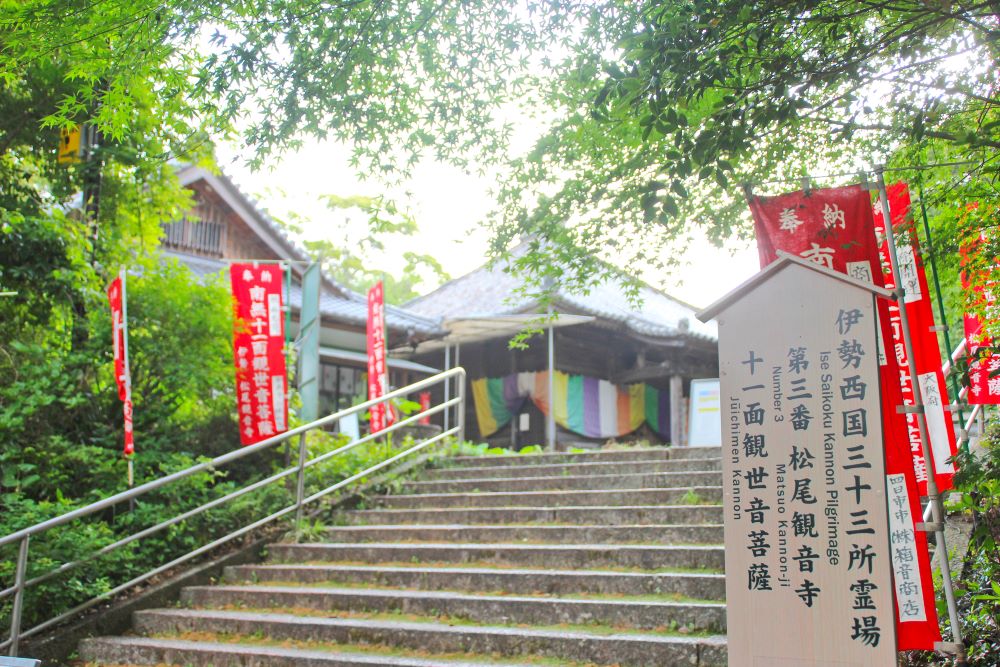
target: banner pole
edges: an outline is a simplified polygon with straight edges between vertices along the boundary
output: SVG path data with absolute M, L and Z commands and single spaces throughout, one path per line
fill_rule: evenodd
M 942 585 L 945 595 L 950 619 L 953 642 L 950 646 L 941 645 L 940 650 L 947 650 L 955 655 L 957 665 L 967 665 L 956 601 L 952 585 L 944 528 L 944 515 L 935 475 L 936 471 L 927 429 L 922 392 L 918 378 L 915 358 L 912 352 L 914 348 L 905 303 L 906 292 L 900 273 L 893 228 L 884 176 L 884 165 L 878 165 L 875 170 L 892 270 L 904 343 L 909 353 L 907 361 L 914 397 L 914 405 L 927 472 L 927 496 L 932 512 L 932 527 L 936 538 L 935 548 L 942 577 Z
M 122 293 L 122 332 L 123 344 L 122 349 L 126 394 L 126 400 L 131 406 L 131 382 L 128 345 L 128 317 L 127 294 L 127 269 L 123 266 L 120 270 L 120 277 Z M 127 466 L 127 486 L 131 489 L 134 485 L 134 454 L 126 456 Z M 130 511 L 134 511 L 135 502 L 133 498 L 129 503 Z
M 444 353 L 444 370 L 446 371 L 451 369 L 450 353 L 451 345 L 446 342 Z M 451 397 L 450 384 L 450 377 L 445 377 L 443 388 L 444 396 L 444 402 L 449 401 Z M 450 428 L 450 419 L 451 407 L 443 411 L 443 430 L 447 432 Z
M 917 176 L 918 196 L 920 204 L 922 219 L 922 225 L 926 236 L 932 276 L 935 288 L 936 298 L 945 344 L 945 352 L 950 355 L 953 349 L 949 332 L 950 328 L 943 302 L 939 278 L 936 266 L 935 249 L 929 224 L 922 187 L 922 177 L 918 171 Z M 965 420 L 959 397 L 960 388 L 953 372 L 949 378 L 954 396 L 959 408 L 958 415 L 960 424 L 964 424 Z
M 383 347 L 383 355 L 385 364 L 384 369 L 384 376 L 383 395 L 391 392 L 390 373 L 388 367 L 387 349 L 388 345 L 388 329 L 385 311 L 386 293 L 385 294 L 386 277 L 386 273 L 382 271 L 381 276 L 382 289 L 381 292 L 382 296 L 381 311 L 381 320 Z M 383 425 L 388 426 L 395 422 L 392 402 L 389 400 L 383 403 L 386 417 Z M 392 431 L 384 435 L 383 442 L 383 458 L 389 458 L 392 447 Z
M 282 262 L 284 278 L 284 298 L 285 320 L 284 332 L 285 334 L 285 350 L 286 378 L 291 388 L 291 381 L 288 377 L 289 373 L 292 367 L 291 362 L 292 351 L 291 330 L 291 296 L 292 274 L 292 266 L 291 262 Z M 291 461 L 291 439 L 285 441 L 284 452 L 284 466 L 289 468 Z M 302 304 L 300 301 L 300 329 L 301 327 L 301 308 Z

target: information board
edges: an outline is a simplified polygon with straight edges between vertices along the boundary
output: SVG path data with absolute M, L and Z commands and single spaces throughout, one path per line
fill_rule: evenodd
M 720 389 L 719 378 L 712 379 L 692 379 L 690 385 L 689 416 L 689 446 L 721 446 Z
M 723 432 L 724 507 L 729 667 L 791 666 L 885 666 L 895 664 L 896 650 L 878 371 L 877 330 L 873 293 L 863 285 L 789 260 L 781 260 L 728 298 L 714 311 L 718 321 Z

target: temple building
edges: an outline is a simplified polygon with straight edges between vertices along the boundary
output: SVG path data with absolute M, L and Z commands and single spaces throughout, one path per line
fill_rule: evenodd
M 419 364 L 439 368 L 463 365 L 468 373 L 466 424 L 469 438 L 515 448 L 536 444 L 588 446 L 614 439 L 641 439 L 678 444 L 686 443 L 687 399 L 691 379 L 718 377 L 716 325 L 697 321 L 694 307 L 643 283 L 639 291 L 640 306 L 631 304 L 622 286 L 610 281 L 595 286 L 585 295 L 555 286 L 552 320 L 542 320 L 546 312 L 538 302 L 520 295 L 521 281 L 501 263 L 482 267 L 406 304 L 406 310 L 448 332 L 444 337 L 414 342 L 398 351 Z M 527 324 L 544 330 L 530 339 L 526 349 L 511 349 L 508 342 Z M 513 258 L 526 251 L 526 243 L 512 249 Z
M 189 164 L 178 169 L 178 177 L 182 185 L 192 190 L 196 204 L 190 215 L 163 225 L 162 251 L 165 257 L 176 259 L 197 275 L 204 276 L 226 272 L 231 262 L 283 262 L 290 269 L 291 279 L 287 302 L 291 308 L 290 339 L 297 335 L 302 302 L 301 275 L 310 260 L 306 253 L 284 234 L 280 227 L 227 177 Z M 320 304 L 320 397 L 319 414 L 325 415 L 367 399 L 365 378 L 367 371 L 366 335 L 367 307 L 366 297 L 353 291 L 324 274 L 321 281 Z M 398 307 L 386 305 L 387 342 L 389 346 L 406 346 L 445 334 L 434 321 Z M 394 387 L 403 386 L 438 371 L 434 368 L 404 359 L 389 359 L 389 382 Z

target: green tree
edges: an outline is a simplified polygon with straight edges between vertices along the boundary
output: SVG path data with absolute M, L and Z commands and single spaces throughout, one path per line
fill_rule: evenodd
M 428 156 L 467 166 L 500 163 L 506 156 L 510 105 L 541 110 L 550 125 L 532 152 L 514 161 L 499 190 L 493 253 L 501 256 L 517 237 L 534 234 L 540 243 L 516 266 L 540 288 L 555 259 L 564 266 L 563 282 L 583 285 L 605 275 L 588 255 L 613 255 L 630 267 L 670 268 L 695 231 L 715 241 L 750 234 L 740 183 L 780 190 L 808 169 L 848 173 L 876 161 L 899 167 L 922 163 L 963 163 L 961 175 L 929 170 L 922 182 L 937 225 L 947 198 L 992 204 L 999 131 L 993 78 L 997 63 L 995 2 L 796 0 L 781 3 L 692 0 L 676 3 L 559 0 L 512 2 L 390 2 L 308 3 L 303 0 L 259 0 L 250 3 L 111 0 L 98 13 L 84 0 L 9 0 L 0 6 L 0 78 L 17 88 L 37 62 L 58 58 L 62 65 L 55 108 L 42 118 L 50 126 L 90 120 L 113 139 L 127 136 L 134 109 L 154 109 L 164 120 L 160 140 L 176 146 L 198 145 L 206 128 L 224 137 L 238 130 L 255 165 L 310 136 L 352 142 L 357 167 L 390 180 Z
M 276 151 L 297 145 L 304 134 L 355 142 L 358 159 L 377 172 L 413 165 L 420 153 L 465 163 L 470 152 L 484 154 L 501 144 L 508 130 L 495 111 L 523 84 L 527 50 L 542 43 L 539 33 L 522 8 L 506 2 L 441 3 L 437 2 L 263 0 L 235 3 L 224 0 L 107 0 L 95 6 L 90 0 L 4 0 L 0 5 L 0 80 L 15 86 L 35 62 L 56 56 L 66 65 L 63 89 L 44 121 L 48 126 L 90 121 L 115 140 L 128 135 L 134 114 L 146 108 L 158 109 L 167 128 L 196 140 L 204 126 L 220 134 L 238 130 L 255 163 Z
M 322 263 L 323 270 L 335 280 L 352 290 L 364 293 L 379 280 L 383 280 L 386 303 L 402 304 L 420 295 L 423 291 L 449 279 L 440 262 L 428 254 L 404 251 L 402 265 L 386 261 L 381 255 L 390 239 L 396 240 L 416 236 L 420 230 L 415 219 L 392 202 L 381 197 L 324 195 L 322 198 L 329 209 L 341 219 L 335 224 L 326 226 L 328 233 L 323 239 L 302 241 L 306 249 L 313 258 Z M 288 230 L 296 234 L 302 234 L 307 221 L 293 212 L 280 222 Z M 362 214 L 363 222 L 349 217 L 354 212 Z
M 632 265 L 663 267 L 676 260 L 662 257 L 665 242 L 685 242 L 695 230 L 715 241 L 751 234 L 741 183 L 767 193 L 793 189 L 806 172 L 847 173 L 817 185 L 850 183 L 850 173 L 882 161 L 893 167 L 960 162 L 960 166 L 918 172 L 902 170 L 889 175 L 922 184 L 935 226 L 948 238 L 941 248 L 954 249 L 955 202 L 979 201 L 985 210 L 994 210 L 1000 128 L 995 87 L 998 23 L 993 2 L 851 2 L 836 0 L 799 0 L 783 2 L 685 2 L 599 3 L 604 10 L 584 14 L 578 40 L 556 69 L 560 74 L 538 93 L 557 119 L 528 156 L 518 159 L 500 194 L 502 209 L 494 219 L 494 254 L 501 255 L 515 238 L 529 232 L 542 238 L 537 251 L 519 260 L 518 269 L 536 277 L 535 288 L 543 285 L 544 251 L 572 258 L 609 251 Z M 570 266 L 563 279 L 586 285 L 594 267 L 584 260 Z

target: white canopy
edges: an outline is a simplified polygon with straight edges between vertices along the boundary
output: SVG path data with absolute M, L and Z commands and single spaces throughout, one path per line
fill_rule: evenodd
M 420 344 L 415 352 L 426 352 L 441 349 L 450 345 L 477 342 L 503 337 L 512 337 L 524 330 L 534 328 L 545 330 L 551 327 L 563 327 L 581 324 L 593 321 L 594 317 L 588 316 L 554 313 L 551 320 L 543 313 L 521 313 L 497 316 L 467 317 L 445 320 L 442 327 L 450 333 L 443 338 L 427 341 Z

